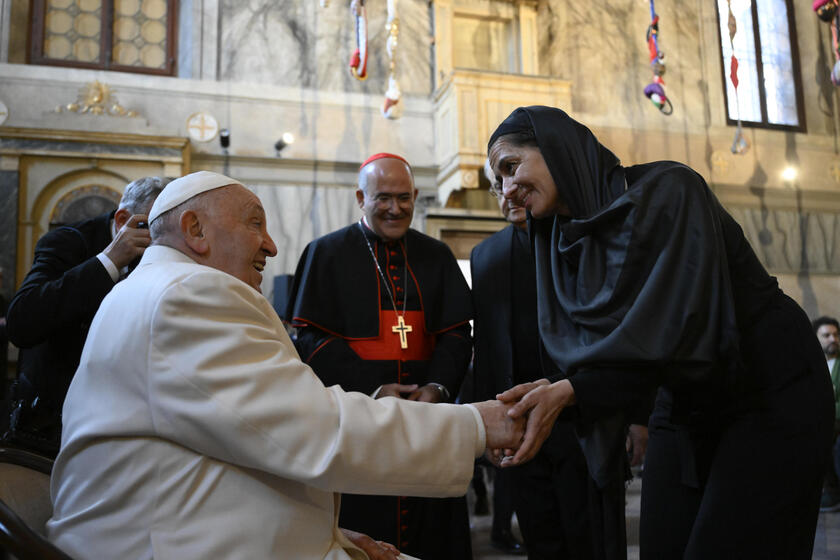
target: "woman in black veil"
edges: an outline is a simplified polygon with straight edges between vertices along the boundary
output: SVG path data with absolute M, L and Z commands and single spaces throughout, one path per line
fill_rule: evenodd
M 546 349 L 564 377 L 521 385 L 498 396 L 505 401 L 519 400 L 511 415 L 529 414 L 525 443 L 505 464 L 518 464 L 533 457 L 562 409 L 575 405 L 578 413 L 578 433 L 595 482 L 605 482 L 620 461 L 624 408 L 658 388 L 651 419 L 642 495 L 640 548 L 642 558 L 811 558 L 822 483 L 830 451 L 833 429 L 833 395 L 822 355 L 805 313 L 782 292 L 760 264 L 737 223 L 724 210 L 697 172 L 679 163 L 664 161 L 626 167 L 583 126 L 558 109 L 537 106 L 517 109 L 496 129 L 489 142 L 489 161 L 506 197 L 528 208 L 536 264 L 539 328 Z

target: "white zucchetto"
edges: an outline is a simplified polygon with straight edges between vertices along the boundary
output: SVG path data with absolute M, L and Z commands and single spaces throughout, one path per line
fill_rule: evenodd
M 148 219 L 150 224 L 162 214 L 197 195 L 208 191 L 230 185 L 243 185 L 238 181 L 217 173 L 208 171 L 197 171 L 174 180 L 165 186 L 155 201 L 149 213 Z

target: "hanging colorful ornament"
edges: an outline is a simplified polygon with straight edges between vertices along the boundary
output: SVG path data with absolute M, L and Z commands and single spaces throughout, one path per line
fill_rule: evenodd
M 354 19 L 356 31 L 356 48 L 351 57 L 349 65 L 350 71 L 354 78 L 362 81 L 367 78 L 367 61 L 368 57 L 367 48 L 367 21 L 365 4 L 365 0 L 353 0 L 351 4 L 351 11 Z
M 744 154 L 749 148 L 749 143 L 744 135 L 740 115 L 740 105 L 738 95 L 738 89 L 739 81 L 737 73 L 738 69 L 738 60 L 735 55 L 734 42 L 734 37 L 737 32 L 737 23 L 731 8 L 731 0 L 727 0 L 728 8 L 728 27 L 730 42 L 732 53 L 730 61 L 730 80 L 733 85 L 735 93 L 736 105 L 737 125 L 735 134 L 732 145 L 730 149 L 733 154 Z
M 383 114 L 386 118 L 393 119 L 397 119 L 401 117 L 403 112 L 403 105 L 401 102 L 401 91 L 396 76 L 396 58 L 399 35 L 399 18 L 397 12 L 397 0 L 387 0 L 387 19 L 386 28 L 388 32 L 388 37 L 386 43 L 386 49 L 389 60 L 389 67 L 388 88 L 386 91 L 382 109 Z
M 835 15 L 830 27 L 832 38 L 832 49 L 835 59 L 835 63 L 830 75 L 830 79 L 835 86 L 840 86 L 840 42 L 838 39 L 838 29 L 840 26 L 840 13 L 835 10 Z
M 840 27 L 840 10 L 837 9 L 840 4 L 840 0 L 814 0 L 812 7 L 819 19 L 830 24 L 832 39 L 832 50 L 835 58 L 835 62 L 830 75 L 831 82 L 836 86 L 840 86 L 840 45 L 838 45 L 838 27 Z
M 672 114 L 673 110 L 672 104 L 665 94 L 665 83 L 663 78 L 665 71 L 664 53 L 659 49 L 658 42 L 658 31 L 659 16 L 655 13 L 654 0 L 650 0 L 651 23 L 648 27 L 646 35 L 646 39 L 648 47 L 650 63 L 653 74 L 653 81 L 644 88 L 644 94 L 662 114 L 667 115 Z
M 838 10 L 838 4 L 837 0 L 814 0 L 812 7 L 813 10 L 821 20 L 827 23 L 832 22 Z

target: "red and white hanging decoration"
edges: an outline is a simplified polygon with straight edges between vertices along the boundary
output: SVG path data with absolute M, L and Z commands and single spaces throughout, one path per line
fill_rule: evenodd
M 354 20 L 356 32 L 356 47 L 352 55 L 349 63 L 350 71 L 354 78 L 363 81 L 367 78 L 367 61 L 368 57 L 367 48 L 367 20 L 365 4 L 365 0 L 352 0 L 351 5 L 351 10 Z
M 403 106 L 401 101 L 402 93 L 396 77 L 396 58 L 399 36 L 400 24 L 397 12 L 397 0 L 387 0 L 387 16 L 386 29 L 387 33 L 386 50 L 388 57 L 388 85 L 382 107 L 382 112 L 385 117 L 391 119 L 399 119 L 403 112 Z M 358 80 L 363 81 L 368 77 L 367 67 L 368 61 L 368 30 L 365 0 L 351 0 L 350 7 L 355 27 L 355 49 L 350 58 L 349 67 L 352 76 Z M 320 0 L 321 6 L 325 7 L 329 4 L 329 0 Z
M 733 154 L 744 154 L 749 148 L 749 143 L 744 135 L 740 115 L 740 107 L 738 95 L 738 88 L 739 82 L 737 74 L 738 66 L 738 61 L 735 55 L 734 42 L 734 37 L 737 31 L 737 23 L 731 8 L 731 0 L 727 0 L 728 10 L 728 27 L 730 42 L 732 53 L 730 61 L 730 79 L 733 85 L 735 93 L 737 122 L 736 132 L 730 149 Z
M 386 28 L 388 35 L 386 42 L 386 49 L 389 61 L 388 87 L 386 91 L 382 109 L 383 114 L 386 118 L 393 119 L 397 119 L 401 117 L 403 112 L 403 105 L 401 101 L 402 94 L 396 76 L 396 57 L 398 44 L 400 23 L 397 11 L 397 0 L 387 0 L 387 10 L 388 14 L 387 18 Z

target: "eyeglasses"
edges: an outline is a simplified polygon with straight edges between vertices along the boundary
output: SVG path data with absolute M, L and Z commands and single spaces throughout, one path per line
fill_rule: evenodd
M 414 200 L 411 194 L 404 193 L 399 195 L 382 194 L 376 195 L 373 199 L 375 206 L 379 209 L 387 209 L 391 207 L 393 201 L 396 201 L 398 206 L 401 208 L 410 208 L 413 204 Z
M 497 199 L 499 199 L 503 197 L 503 192 L 501 188 L 502 187 L 491 186 L 488 190 L 488 194 L 493 197 Z

